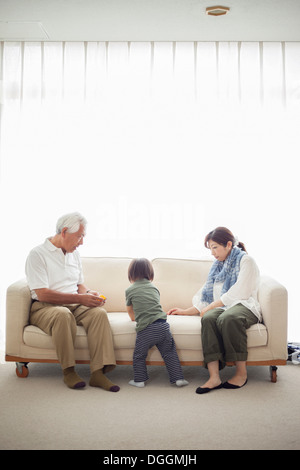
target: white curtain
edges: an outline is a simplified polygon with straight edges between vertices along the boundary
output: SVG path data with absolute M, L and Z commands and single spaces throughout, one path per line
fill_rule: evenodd
M 4 343 L 5 293 L 8 285 L 24 275 L 24 263 L 29 250 L 53 233 L 57 218 L 65 212 L 80 210 L 90 221 L 84 245 L 80 249 L 82 256 L 202 257 L 211 255 L 203 246 L 204 235 L 220 224 L 230 228 L 256 260 L 262 273 L 271 275 L 284 284 L 289 292 L 289 341 L 300 341 L 298 301 L 297 296 L 298 282 L 299 187 L 298 176 L 300 108 L 300 43 L 180 42 L 85 42 L 80 43 L 64 42 L 1 43 L 0 56 L 1 78 L 1 201 L 1 313 L 0 338 Z

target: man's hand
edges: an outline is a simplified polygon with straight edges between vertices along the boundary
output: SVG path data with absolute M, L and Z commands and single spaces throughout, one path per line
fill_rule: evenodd
M 79 289 L 79 292 L 76 294 L 68 294 L 49 289 L 44 288 L 40 289 L 35 289 L 35 291 L 39 301 L 53 304 L 58 305 L 79 304 L 84 305 L 88 307 L 102 307 L 105 303 L 106 299 L 101 298 L 98 292 L 94 291 L 87 292 L 87 289 Z
M 79 294 L 80 299 L 79 303 L 88 307 L 97 307 L 97 306 L 101 307 L 105 304 L 106 300 L 106 299 L 101 298 L 97 292 L 93 291 L 89 291 L 88 293 L 83 294 Z

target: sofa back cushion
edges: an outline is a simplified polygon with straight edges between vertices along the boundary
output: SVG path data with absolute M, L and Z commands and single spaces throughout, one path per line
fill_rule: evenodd
M 194 294 L 199 290 L 206 280 L 210 268 L 212 263 L 210 260 L 191 260 L 177 259 L 157 258 L 152 261 L 154 269 L 154 278 L 153 282 L 160 291 L 162 308 L 166 311 L 173 307 L 187 308 L 192 306 L 192 299 Z M 83 257 L 82 261 L 84 276 L 84 282 L 88 288 L 99 291 L 107 297 L 105 307 L 108 312 L 126 311 L 125 294 L 125 290 L 130 284 L 128 278 L 128 268 L 132 258 L 121 258 Z
M 206 282 L 209 271 L 212 264 L 212 260 L 204 259 L 200 260 L 176 259 L 157 258 L 152 261 L 154 269 L 154 283 L 160 291 L 162 308 L 167 311 L 173 307 L 187 308 L 192 306 L 192 298 L 201 287 Z
M 105 308 L 109 312 L 116 311 L 126 311 L 125 292 L 126 288 L 129 287 L 130 283 L 128 279 L 128 268 L 132 258 L 94 257 L 81 257 L 84 277 L 84 283 L 89 289 L 96 290 L 107 298 Z

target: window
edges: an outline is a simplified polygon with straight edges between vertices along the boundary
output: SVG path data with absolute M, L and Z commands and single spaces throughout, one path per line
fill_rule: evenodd
M 298 133 L 300 117 L 300 43 L 160 42 L 15 43 L 1 43 L 2 96 L 1 113 L 1 275 L 1 299 L 5 298 L 5 290 L 9 284 L 24 275 L 24 265 L 28 251 L 53 233 L 57 218 L 65 212 L 80 210 L 89 221 L 85 244 L 80 248 L 82 256 L 202 257 L 210 255 L 203 245 L 204 235 L 220 224 L 229 227 L 256 259 L 261 271 L 274 277 L 289 289 L 290 341 L 300 339 L 294 337 L 298 315 L 296 294 L 298 289 L 294 268 L 297 256 L 287 245 L 295 242 L 299 227 L 298 216 L 299 186 L 297 172 L 299 149 Z M 4 307 L 4 303 L 1 308 L 1 338 L 4 338 Z

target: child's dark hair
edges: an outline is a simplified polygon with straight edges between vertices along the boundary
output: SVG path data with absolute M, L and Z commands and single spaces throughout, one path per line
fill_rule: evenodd
M 232 241 L 232 246 L 236 246 L 240 248 L 242 250 L 246 252 L 247 252 L 245 246 L 242 242 L 237 241 L 234 236 L 230 230 L 224 227 L 217 227 L 217 228 L 206 235 L 204 242 L 205 247 L 209 249 L 209 241 L 211 240 L 223 246 L 227 246 L 228 241 Z
M 130 264 L 128 270 L 128 278 L 130 282 L 135 282 L 136 280 L 147 279 L 150 281 L 152 281 L 154 277 L 154 271 L 151 263 L 148 259 L 144 258 L 136 258 L 138 259 L 133 259 Z

